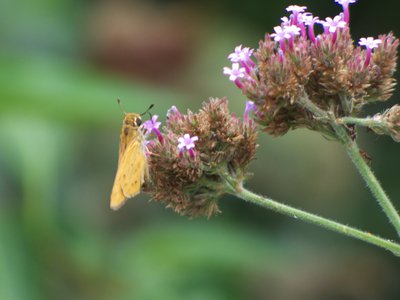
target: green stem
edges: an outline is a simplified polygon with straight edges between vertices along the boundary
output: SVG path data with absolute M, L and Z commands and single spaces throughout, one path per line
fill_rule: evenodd
M 331 120 L 330 123 L 336 134 L 339 139 L 346 148 L 347 152 L 353 163 L 383 210 L 386 215 L 395 228 L 400 237 L 400 217 L 381 185 L 361 155 L 357 143 L 351 139 L 345 127 L 337 122 L 332 115 L 316 106 L 315 104 L 306 97 L 302 97 L 299 101 L 302 105 L 317 117 Z
M 260 196 L 246 189 L 242 186 L 242 182 L 236 181 L 230 177 L 224 178 L 227 182 L 227 192 L 246 201 L 253 203 L 280 213 L 327 229 L 365 242 L 382 248 L 392 252 L 395 256 L 400 256 L 400 245 L 391 241 L 385 239 L 367 232 L 362 231 L 346 225 L 300 210 L 278 202 L 271 199 Z
M 353 124 L 358 126 L 362 126 L 377 129 L 379 129 L 383 131 L 387 131 L 388 125 L 385 121 L 379 120 L 372 118 L 361 118 L 347 117 L 343 117 L 339 119 L 338 118 L 337 122 L 343 124 Z

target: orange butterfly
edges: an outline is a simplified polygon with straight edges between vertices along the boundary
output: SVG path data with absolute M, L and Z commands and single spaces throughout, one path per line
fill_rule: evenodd
M 141 126 L 142 122 L 141 117 L 145 113 L 152 108 L 152 104 L 147 111 L 143 114 L 131 113 L 126 113 L 124 118 L 120 136 L 119 156 L 118 167 L 111 195 L 110 207 L 114 210 L 118 209 L 125 203 L 127 199 L 135 196 L 140 193 L 141 187 L 145 180 L 149 177 L 148 164 L 147 158 L 145 152 L 145 140 Z

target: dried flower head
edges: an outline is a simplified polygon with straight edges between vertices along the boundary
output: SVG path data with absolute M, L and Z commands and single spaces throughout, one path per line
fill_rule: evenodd
M 241 178 L 246 176 L 246 168 L 250 161 L 254 158 L 256 149 L 256 127 L 252 120 L 243 121 L 231 114 L 228 109 L 228 100 L 224 99 L 212 99 L 208 102 L 203 103 L 202 109 L 196 113 L 189 111 L 185 114 L 181 114 L 176 108 L 169 111 L 167 125 L 162 129 L 163 141 L 155 140 L 147 146 L 151 155 L 148 156 L 150 175 L 150 179 L 144 189 L 155 200 L 164 203 L 169 207 L 180 213 L 191 217 L 202 216 L 210 216 L 218 212 L 218 198 L 225 193 L 226 188 L 220 176 L 227 172 Z
M 275 136 L 284 135 L 288 130 L 303 127 L 319 131 L 329 136 L 335 136 L 331 126 L 316 118 L 298 103 L 300 98 L 307 96 L 314 104 L 338 118 L 345 116 L 354 116 L 361 112 L 364 105 L 380 100 L 385 101 L 391 96 L 395 85 L 394 73 L 396 68 L 398 41 L 392 34 L 383 35 L 376 39 L 361 39 L 358 46 L 351 37 L 349 26 L 349 4 L 356 0 L 336 0 L 343 8 L 344 12 L 333 18 L 326 18 L 324 22 L 309 13 L 304 13 L 305 7 L 291 5 L 287 10 L 294 13 L 290 16 L 282 18 L 283 24 L 274 28 L 275 33 L 265 35 L 265 39 L 259 42 L 259 47 L 253 53 L 254 68 L 244 69 L 238 65 L 230 71 L 225 72 L 248 99 L 254 102 L 257 111 L 254 115 L 255 121 L 263 126 L 263 130 Z M 314 30 L 315 23 L 323 24 L 325 31 L 315 37 Z
M 391 136 L 395 142 L 400 142 L 400 105 L 395 105 L 381 114 L 376 114 L 372 119 L 376 121 L 382 126 L 370 127 L 375 133 L 380 134 L 386 134 Z

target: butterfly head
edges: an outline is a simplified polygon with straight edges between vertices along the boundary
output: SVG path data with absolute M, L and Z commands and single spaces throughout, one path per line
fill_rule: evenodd
M 135 113 L 127 113 L 125 116 L 124 121 L 124 125 L 132 126 L 133 127 L 137 128 L 138 127 L 142 124 L 142 121 L 140 115 Z

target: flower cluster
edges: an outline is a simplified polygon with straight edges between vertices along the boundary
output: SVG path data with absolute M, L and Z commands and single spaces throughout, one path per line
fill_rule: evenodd
M 154 200 L 165 203 L 169 207 L 182 214 L 192 217 L 204 215 L 209 217 L 218 212 L 218 198 L 227 191 L 221 175 L 226 174 L 241 178 L 246 176 L 245 168 L 254 157 L 257 145 L 256 140 L 257 134 L 254 122 L 248 119 L 248 112 L 245 122 L 229 112 L 227 99 L 212 99 L 204 103 L 202 108 L 197 114 L 189 111 L 185 114 L 181 113 L 176 107 L 172 107 L 167 113 L 167 124 L 159 132 L 162 137 L 147 142 L 150 177 L 144 189 Z
M 306 11 L 306 7 L 293 5 L 286 8 L 292 15 L 281 18 L 281 25 L 274 27 L 274 33 L 268 34 L 259 43 L 259 48 L 254 51 L 249 48 L 236 47 L 235 52 L 228 56 L 232 63 L 232 68 L 225 67 L 224 71 L 248 99 L 254 102 L 254 114 L 256 122 L 262 125 L 264 130 L 274 136 L 282 135 L 292 128 L 303 127 L 320 131 L 328 135 L 333 135 L 331 126 L 318 120 L 298 103 L 299 98 L 307 97 L 320 108 L 337 117 L 353 116 L 359 113 L 364 105 L 376 101 L 386 101 L 392 94 L 395 83 L 393 75 L 396 68 L 398 41 L 392 34 L 382 35 L 375 39 L 371 37 L 360 39 L 357 46 L 352 39 L 349 28 L 350 16 L 349 5 L 357 0 L 336 0 L 343 8 L 343 14 L 322 20 Z M 323 32 L 316 36 L 313 29 L 317 25 L 322 26 Z

